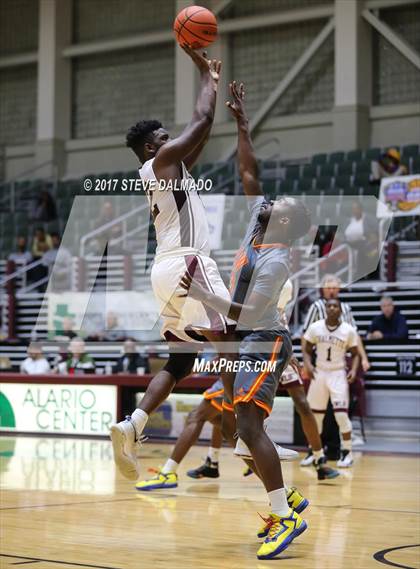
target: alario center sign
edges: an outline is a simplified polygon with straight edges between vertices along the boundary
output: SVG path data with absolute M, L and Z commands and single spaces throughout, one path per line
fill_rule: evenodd
M 117 386 L 99 385 L 86 385 L 18 384 L 1 384 L 0 397 L 0 429 L 24 432 L 36 432 L 74 434 L 86 434 L 101 435 L 108 434 L 110 424 L 116 420 Z

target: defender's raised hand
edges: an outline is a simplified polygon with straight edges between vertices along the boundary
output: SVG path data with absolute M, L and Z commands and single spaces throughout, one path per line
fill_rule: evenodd
M 230 110 L 233 116 L 238 120 L 242 118 L 246 118 L 246 114 L 244 106 L 245 91 L 243 83 L 240 83 L 238 87 L 235 80 L 229 84 L 229 89 L 232 97 L 232 101 L 227 101 L 226 105 Z
M 189 55 L 198 68 L 201 74 L 209 73 L 215 83 L 218 83 L 220 77 L 221 65 L 222 65 L 221 61 L 214 59 L 213 60 L 207 59 L 207 54 L 205 51 L 201 54 L 197 51 L 194 50 L 186 44 L 180 47 Z

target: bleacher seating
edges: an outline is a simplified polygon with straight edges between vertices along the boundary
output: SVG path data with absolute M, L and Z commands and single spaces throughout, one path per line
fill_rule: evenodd
M 378 195 L 378 187 L 369 185 L 369 178 L 372 160 L 377 159 L 381 152 L 382 148 L 371 148 L 364 151 L 356 149 L 351 151 L 316 154 L 305 161 L 282 163 L 279 159 L 260 160 L 260 174 L 264 190 L 272 199 L 281 194 L 318 195 L 320 192 L 355 196 L 364 195 Z M 83 179 L 87 177 L 93 179 L 109 179 L 138 178 L 138 172 L 135 170 L 127 172 L 111 172 L 100 174 L 88 174 L 80 179 L 71 179 L 56 181 L 38 179 L 15 182 L 14 189 L 17 199 L 14 212 L 9 210 L 12 182 L 0 184 L 2 199 L 0 206 L 0 259 L 6 258 L 14 246 L 16 236 L 23 233 L 31 235 L 35 226 L 42 225 L 48 231 L 63 231 L 76 195 L 86 195 L 83 186 Z M 233 160 L 227 162 L 205 163 L 195 166 L 192 173 L 196 177 L 208 177 L 212 179 L 214 191 L 232 194 L 239 188 L 238 174 Z M 56 201 L 58 219 L 47 223 L 32 222 L 28 216 L 31 202 L 39 189 L 48 191 Z M 401 147 L 402 161 L 408 168 L 410 173 L 420 173 L 420 152 L 418 144 L 409 144 Z M 95 194 L 88 222 L 88 230 L 92 229 L 102 201 L 106 200 L 107 194 Z M 80 229 L 86 232 L 86 224 L 80 223 Z M 74 236 L 75 243 L 80 236 L 76 232 Z

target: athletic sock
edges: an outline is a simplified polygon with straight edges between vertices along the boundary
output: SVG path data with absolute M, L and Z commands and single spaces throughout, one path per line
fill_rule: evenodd
M 209 447 L 207 455 L 211 462 L 212 463 L 218 463 L 220 450 L 219 448 Z
M 137 409 L 132 413 L 131 417 L 132 421 L 133 422 L 138 436 L 140 436 L 142 433 L 148 420 L 149 416 L 149 415 L 142 410 L 138 409 Z
M 324 453 L 323 449 L 321 449 L 317 451 L 313 450 L 313 454 L 316 461 L 317 461 L 321 458 L 324 457 Z
M 281 488 L 279 489 L 268 492 L 268 496 L 271 506 L 271 512 L 279 516 L 280 517 L 286 517 L 289 511 L 289 506 L 287 501 L 287 497 L 285 488 Z
M 346 450 L 351 452 L 352 448 L 352 443 L 351 439 L 349 440 L 342 440 L 341 443 L 341 448 L 342 450 Z
M 172 473 L 176 473 L 179 466 L 179 464 L 175 461 L 171 459 L 168 459 L 165 464 L 161 470 L 162 473 L 165 474 Z

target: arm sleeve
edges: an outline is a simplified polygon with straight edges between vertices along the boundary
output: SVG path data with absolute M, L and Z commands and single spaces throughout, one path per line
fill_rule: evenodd
M 254 196 L 246 196 L 248 210 L 250 211 L 251 215 L 252 216 L 257 215 L 263 203 L 266 201 L 264 196 L 258 195 Z

